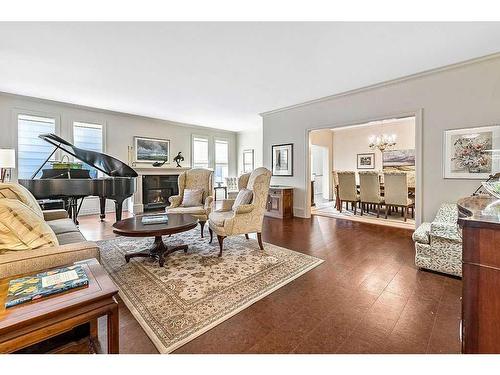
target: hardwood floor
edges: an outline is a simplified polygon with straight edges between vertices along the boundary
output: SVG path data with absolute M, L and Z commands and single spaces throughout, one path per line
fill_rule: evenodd
M 264 241 L 319 257 L 324 263 L 180 348 L 174 353 L 460 353 L 459 326 L 461 311 L 461 280 L 438 274 L 417 270 L 414 265 L 414 249 L 409 230 L 316 216 L 309 220 L 296 218 L 285 220 L 265 218 L 263 236 Z M 156 349 L 124 304 L 120 302 L 120 353 L 157 353 Z M 97 216 L 81 217 L 80 228 L 88 240 L 97 240 L 113 237 L 111 214 L 106 223 L 100 223 Z M 104 329 L 100 329 L 100 335 L 105 335 Z

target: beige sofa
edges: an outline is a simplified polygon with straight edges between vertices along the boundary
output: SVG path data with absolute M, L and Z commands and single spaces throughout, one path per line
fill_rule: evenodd
M 59 246 L 41 248 L 37 249 L 20 251 L 8 251 L 0 252 L 0 277 L 7 277 L 19 274 L 39 271 L 48 268 L 62 266 L 86 259 L 93 258 L 100 260 L 100 253 L 99 248 L 96 243 L 87 241 L 77 227 L 69 217 L 65 210 L 50 210 L 43 212 L 44 218 L 47 223 L 55 233 L 59 243 Z

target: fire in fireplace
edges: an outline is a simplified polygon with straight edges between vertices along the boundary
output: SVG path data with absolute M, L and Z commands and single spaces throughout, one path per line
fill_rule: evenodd
M 178 194 L 178 175 L 142 175 L 143 197 L 143 201 L 144 211 L 154 210 L 163 208 L 169 205 L 168 199 L 170 196 Z

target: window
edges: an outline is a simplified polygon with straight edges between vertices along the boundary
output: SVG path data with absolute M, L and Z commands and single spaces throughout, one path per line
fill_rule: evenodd
M 214 171 L 215 178 L 215 182 L 224 182 L 224 180 L 228 175 L 229 151 L 229 145 L 227 140 L 219 140 L 215 139 L 215 173 Z
M 103 126 L 99 124 L 86 123 L 82 122 L 73 122 L 73 142 L 76 147 L 81 148 L 87 150 L 99 152 L 103 152 Z M 92 178 L 98 178 L 98 171 L 84 163 L 83 168 L 88 169 Z
M 53 151 L 54 147 L 50 144 L 37 137 L 41 134 L 56 133 L 56 120 L 52 118 L 19 114 L 18 117 L 18 179 L 29 179 L 32 175 L 42 164 Z M 55 160 L 54 156 L 49 160 Z
M 209 168 L 209 142 L 208 138 L 199 137 L 197 136 L 193 136 L 192 141 L 192 160 L 193 158 L 192 164 L 193 168 Z

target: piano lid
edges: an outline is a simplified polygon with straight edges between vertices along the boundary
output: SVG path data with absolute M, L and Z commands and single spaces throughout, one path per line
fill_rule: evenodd
M 99 152 L 81 149 L 75 146 L 69 142 L 54 134 L 42 134 L 38 137 L 49 143 L 100 171 L 107 175 L 114 177 L 137 177 L 138 175 L 132 168 L 121 161 L 111 156 Z

